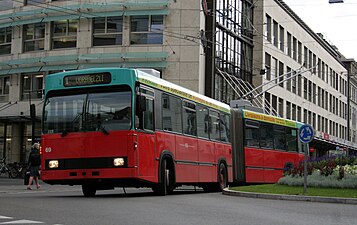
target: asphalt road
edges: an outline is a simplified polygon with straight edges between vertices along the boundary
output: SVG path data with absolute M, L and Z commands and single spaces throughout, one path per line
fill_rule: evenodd
M 195 191 L 191 188 L 181 189 L 172 195 L 161 197 L 153 195 L 150 189 L 126 189 L 126 194 L 119 188 L 112 191 L 98 191 L 96 197 L 90 198 L 83 197 L 80 186 L 51 186 L 42 183 L 42 190 L 27 190 L 20 180 L 0 178 L 0 224 L 35 224 L 58 225 L 138 225 L 142 224 L 149 225 L 184 225 L 182 224 L 203 225 L 231 224 L 238 225 L 313 225 L 317 224 L 326 225 L 343 225 L 357 225 L 357 206 L 340 204 L 304 202 L 259 199 L 227 196 L 220 193 L 205 193 L 199 189 Z

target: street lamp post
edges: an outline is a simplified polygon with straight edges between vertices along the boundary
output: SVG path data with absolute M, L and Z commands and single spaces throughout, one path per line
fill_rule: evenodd
M 350 75 L 348 72 L 347 77 L 347 141 L 350 141 Z M 346 155 L 348 156 L 349 154 L 349 148 L 347 147 Z

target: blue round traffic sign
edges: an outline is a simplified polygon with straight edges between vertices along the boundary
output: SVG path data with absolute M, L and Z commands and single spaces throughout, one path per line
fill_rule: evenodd
M 308 124 L 306 124 L 302 125 L 299 129 L 299 136 L 300 140 L 304 143 L 308 143 L 312 141 L 314 136 L 314 131 L 312 126 Z

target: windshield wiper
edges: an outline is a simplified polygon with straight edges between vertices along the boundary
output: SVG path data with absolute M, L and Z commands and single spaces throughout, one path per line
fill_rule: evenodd
M 105 127 L 106 126 L 100 125 L 100 129 L 105 135 L 109 135 L 109 130 Z

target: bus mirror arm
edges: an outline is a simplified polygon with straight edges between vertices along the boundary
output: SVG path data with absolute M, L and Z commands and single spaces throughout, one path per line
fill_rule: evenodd
M 105 126 L 101 126 L 101 130 L 105 135 L 109 135 L 109 131 L 108 130 Z

